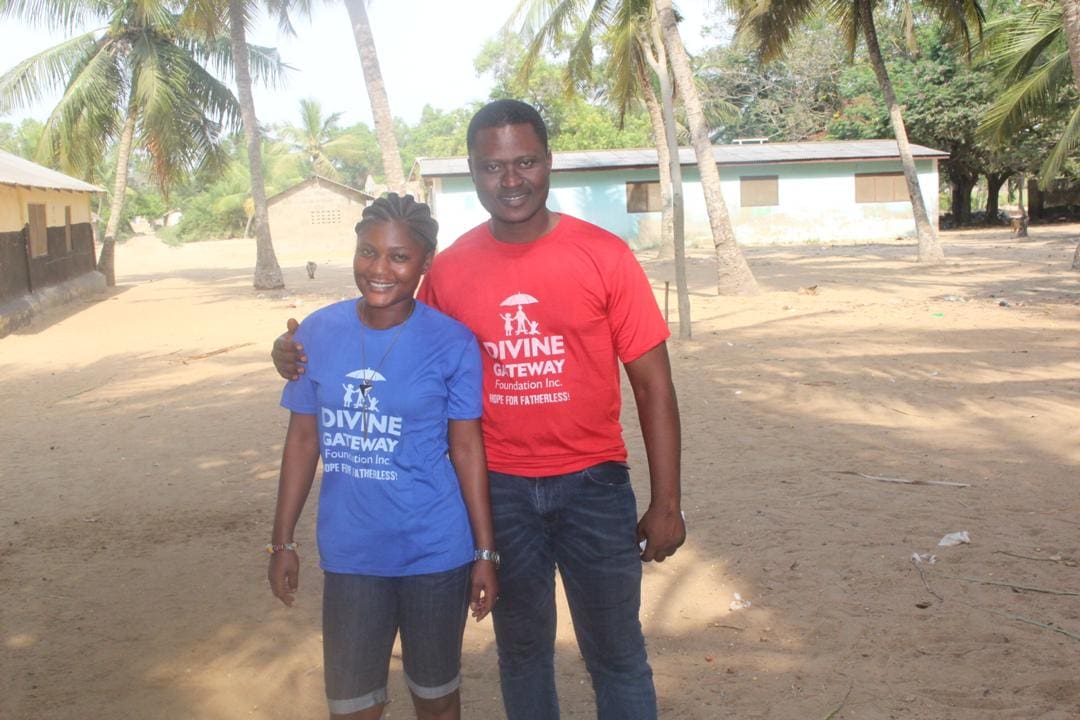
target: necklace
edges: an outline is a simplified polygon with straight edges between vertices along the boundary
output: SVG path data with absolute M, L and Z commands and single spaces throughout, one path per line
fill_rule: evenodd
M 416 304 L 414 300 L 407 315 L 397 326 L 384 353 L 374 368 L 369 367 L 366 360 L 365 333 L 365 324 L 361 312 L 362 300 L 357 304 L 357 310 L 360 326 L 361 371 L 364 375 L 360 379 L 360 408 L 368 415 L 376 409 L 377 400 L 369 395 L 374 386 L 374 381 L 385 379 L 380 372 L 385 362 L 393 349 L 405 326 L 415 310 Z M 371 421 L 361 423 L 363 427 L 363 436 L 367 437 Z

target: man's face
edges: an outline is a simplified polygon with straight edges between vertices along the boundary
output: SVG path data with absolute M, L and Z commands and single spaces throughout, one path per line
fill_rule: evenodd
M 516 124 L 480 130 L 477 134 L 469 160 L 470 169 L 479 200 L 492 217 L 494 232 L 498 238 L 500 229 L 518 234 L 535 232 L 534 240 L 546 230 L 548 215 L 546 208 L 551 167 L 551 154 L 544 147 L 532 126 L 528 124 Z

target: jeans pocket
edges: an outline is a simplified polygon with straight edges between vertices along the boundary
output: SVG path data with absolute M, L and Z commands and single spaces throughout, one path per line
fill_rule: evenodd
M 594 484 L 604 486 L 622 486 L 630 484 L 629 466 L 623 462 L 609 461 L 585 469 L 581 473 L 586 480 Z

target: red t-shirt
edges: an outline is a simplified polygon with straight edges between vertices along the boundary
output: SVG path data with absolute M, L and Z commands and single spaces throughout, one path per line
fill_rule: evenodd
M 492 236 L 486 223 L 467 232 L 435 259 L 417 297 L 467 325 L 483 344 L 484 434 L 488 465 L 494 471 L 526 476 L 546 476 L 573 472 L 607 460 L 624 461 L 627 454 L 621 431 L 619 362 L 631 362 L 664 341 L 670 334 L 644 272 L 624 241 L 603 229 L 567 215 L 562 215 L 553 231 L 531 243 L 517 244 L 500 242 Z

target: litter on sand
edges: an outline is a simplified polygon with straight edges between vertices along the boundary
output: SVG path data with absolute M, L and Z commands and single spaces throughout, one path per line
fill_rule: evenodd
M 970 538 L 967 531 L 960 531 L 947 534 L 939 541 L 938 546 L 943 547 L 948 547 L 970 543 Z
M 729 610 L 734 611 L 750 608 L 752 604 L 750 600 L 744 600 L 738 592 L 733 593 L 733 599 L 729 606 Z

